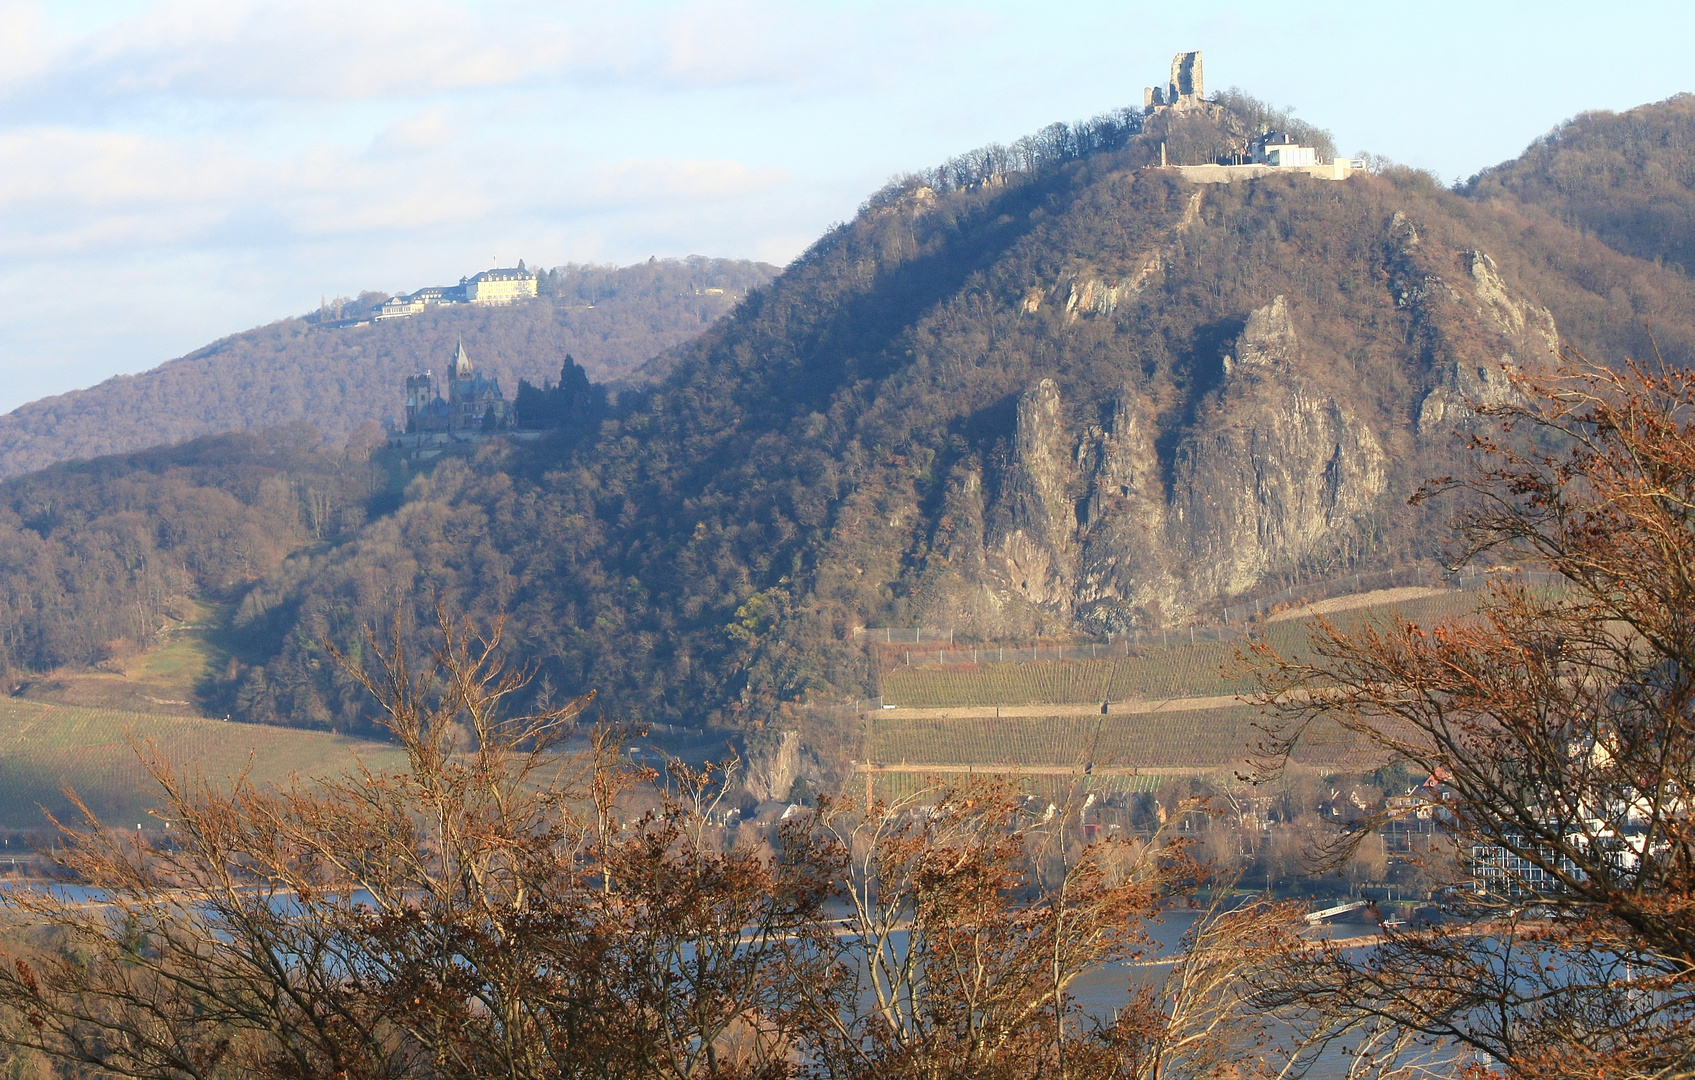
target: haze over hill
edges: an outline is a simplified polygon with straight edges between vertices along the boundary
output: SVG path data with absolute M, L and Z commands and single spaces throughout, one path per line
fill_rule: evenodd
M 595 381 L 610 382 L 629 377 L 639 366 L 690 338 L 778 271 L 765 263 L 693 257 L 686 260 L 655 260 L 626 267 L 568 266 L 541 273 L 538 300 L 510 307 L 438 306 L 410 318 L 351 328 L 318 329 L 316 312 L 236 334 L 139 375 L 115 377 L 94 387 L 35 401 L 0 417 L 0 476 L 16 475 L 63 460 L 118 453 L 239 428 L 306 420 L 337 444 L 362 423 L 398 415 L 405 377 L 417 370 L 444 367 L 461 337 L 480 371 L 498 378 L 510 399 L 520 379 L 557 379 L 565 354 L 573 355 Z M 365 294 L 361 307 L 383 300 L 383 294 Z
M 1205 185 L 1158 160 L 1212 160 L 1269 111 L 1241 95 L 1179 114 L 1126 111 L 974 154 L 891 184 L 733 313 L 674 354 L 670 369 L 607 415 L 527 447 L 496 441 L 421 469 L 353 445 L 344 453 L 205 444 L 23 477 L 3 486 L 6 535 L 58 569 L 8 579 L 15 620 L 47 609 L 47 591 L 94 580 L 121 629 L 125 599 L 162 578 L 136 578 L 135 565 L 190 568 L 165 589 L 209 590 L 229 606 L 230 663 L 204 688 L 205 700 L 252 720 L 361 727 L 359 697 L 323 663 L 321 641 L 351 641 L 406 602 L 419 626 L 435 597 L 486 620 L 503 611 L 546 696 L 596 687 L 621 718 L 758 728 L 803 701 L 865 694 L 867 674 L 854 626 L 928 624 L 986 640 L 1169 627 L 1299 575 L 1332 575 L 1429 559 L 1445 532 L 1442 514 L 1405 505 L 1419 481 L 1454 468 L 1470 400 L 1502 398 L 1505 366 L 1543 364 L 1561 343 L 1610 360 L 1648 351 L 1647 322 L 1671 362 L 1695 361 L 1695 288 L 1680 270 L 1626 254 L 1562 222 L 1531 200 L 1467 198 L 1404 168 L 1333 181 L 1286 173 Z M 272 544 L 239 565 L 202 531 L 179 535 L 188 501 Z M 1663 141 L 1637 167 L 1683 169 L 1690 149 Z M 84 548 L 112 552 L 97 576 L 77 568 Z M 238 448 L 241 470 L 219 467 Z
M 1555 128 L 1518 158 L 1485 170 L 1462 186 L 1468 196 L 1484 200 L 1507 199 L 1542 207 L 1566 223 L 1594 235 L 1617 250 L 1649 260 L 1661 260 L 1695 273 L 1695 95 L 1685 94 L 1621 113 L 1586 112 Z

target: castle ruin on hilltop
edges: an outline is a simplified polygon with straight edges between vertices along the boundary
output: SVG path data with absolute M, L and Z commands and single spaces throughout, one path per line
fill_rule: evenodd
M 1155 107 L 1192 108 L 1204 101 L 1204 90 L 1201 51 L 1178 53 L 1172 60 L 1169 83 L 1163 87 L 1149 87 L 1144 89 L 1144 108 L 1150 110 Z
M 1207 100 L 1204 91 L 1202 53 L 1198 50 L 1176 54 L 1172 61 L 1167 85 L 1144 88 L 1144 134 L 1159 139 L 1161 168 L 1175 169 L 1182 178 L 1194 183 L 1224 183 L 1279 173 L 1297 173 L 1324 180 L 1341 180 L 1366 167 L 1363 161 L 1337 157 L 1327 162 L 1320 161 L 1317 148 L 1302 145 L 1289 132 L 1273 130 L 1263 125 L 1257 134 L 1248 135 L 1241 123 L 1220 102 Z M 1194 164 L 1168 164 L 1166 135 L 1210 123 L 1226 130 L 1237 141 L 1234 149 L 1213 161 Z M 1203 157 L 1220 148 L 1215 144 Z

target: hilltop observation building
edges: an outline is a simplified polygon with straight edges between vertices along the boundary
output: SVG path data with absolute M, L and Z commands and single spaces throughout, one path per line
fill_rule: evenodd
M 415 459 L 432 458 L 451 445 L 476 443 L 497 434 L 533 438 L 537 433 L 514 432 L 515 418 L 512 403 L 506 400 L 497 381 L 476 372 L 461 339 L 444 378 L 448 395 L 444 398 L 436 386 L 433 371 L 420 372 L 407 377 L 403 429 L 395 429 L 390 421 L 389 443 Z
M 422 312 L 431 306 L 456 304 L 507 305 L 537 297 L 537 277 L 520 262 L 516 268 L 494 268 L 461 279 L 457 286 L 437 286 L 422 288 L 410 294 L 391 298 L 378 307 L 373 314 L 374 320 L 379 321 L 408 317 Z
M 1165 145 L 1161 143 L 1161 167 L 1174 169 L 1185 179 L 1195 183 L 1224 183 L 1282 172 L 1300 172 L 1317 179 L 1343 180 L 1366 167 L 1364 161 L 1338 157 L 1328 162 L 1319 162 L 1317 148 L 1300 145 L 1289 133 L 1262 127 L 1261 133 L 1249 140 L 1246 150 L 1235 162 L 1188 165 L 1165 165 Z M 1206 100 L 1204 93 L 1202 54 L 1199 50 L 1177 54 L 1171 64 L 1169 81 L 1165 86 L 1144 87 L 1144 113 L 1150 119 L 1158 115 L 1221 109 L 1218 104 Z

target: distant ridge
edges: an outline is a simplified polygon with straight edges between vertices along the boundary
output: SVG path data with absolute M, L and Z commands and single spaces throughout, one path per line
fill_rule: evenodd
M 1670 98 L 1621 112 L 1597 111 L 1579 114 L 1536 141 L 1520 157 L 1482 171 L 1463 186 L 1464 193 L 1480 200 L 1505 199 L 1545 209 L 1565 223 L 1592 234 L 1616 250 L 1647 260 L 1662 260 L 1695 275 L 1695 94 L 1681 93 Z
M 557 378 L 564 356 L 571 353 L 598 383 L 626 379 L 658 355 L 689 340 L 778 272 L 776 267 L 756 262 L 692 257 L 686 260 L 654 260 L 622 268 L 572 265 L 542 272 L 538 299 L 506 307 L 463 305 L 431 308 L 412 317 L 365 326 L 319 329 L 312 316 L 291 318 L 239 333 L 137 375 L 116 377 L 89 388 L 31 402 L 0 418 L 0 477 L 20 475 L 65 460 L 128 452 L 224 431 L 305 420 L 337 444 L 363 423 L 398 414 L 407 374 L 445 364 L 461 335 L 480 368 L 514 389 L 521 377 L 536 383 Z

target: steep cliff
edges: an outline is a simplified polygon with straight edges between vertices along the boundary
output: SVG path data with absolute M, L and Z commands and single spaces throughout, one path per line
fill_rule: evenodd
M 989 517 L 986 531 L 991 579 L 1022 600 L 1064 616 L 1073 608 L 1076 572 L 1076 517 L 1073 505 L 1077 484 L 1075 455 L 1055 382 L 1045 378 L 1018 398 L 1012 456 L 1003 471 L 1001 494 Z
M 1483 252 L 1474 250 L 1463 253 L 1468 279 L 1458 288 L 1450 288 L 1438 280 L 1444 291 L 1434 298 L 1426 292 L 1416 301 L 1420 308 L 1443 298 L 1469 307 L 1479 320 L 1495 329 L 1507 347 L 1496 357 L 1483 356 L 1457 359 L 1441 367 L 1438 381 L 1419 405 L 1418 426 L 1421 435 L 1435 435 L 1448 428 L 1468 426 L 1473 421 L 1475 408 L 1507 403 L 1517 396 L 1509 376 L 1524 363 L 1541 364 L 1558 354 L 1559 338 L 1552 315 L 1546 309 L 1514 297 L 1500 277 L 1493 260 Z
M 1132 387 L 1115 396 L 1105 425 L 1070 425 L 1054 379 L 1042 379 L 1018 398 L 1012 452 L 1001 469 L 1000 495 L 986 512 L 985 557 L 979 560 L 958 550 L 962 537 L 953 537 L 952 558 L 982 568 L 982 610 L 963 620 L 978 633 L 1027 633 L 1064 625 L 1070 620 L 1097 633 L 1163 625 L 1203 603 L 1251 590 L 1270 572 L 1359 544 L 1361 520 L 1377 506 L 1388 485 L 1383 445 L 1357 410 L 1304 373 L 1319 361 L 1301 348 L 1284 295 L 1251 313 L 1220 365 L 1224 376 L 1175 443 L 1167 486 L 1144 402 Z M 971 518 L 976 507 L 954 504 L 950 516 Z M 946 613 L 956 621 L 970 606 L 956 603 Z M 973 471 L 963 478 L 973 492 L 981 483 Z
M 1369 561 L 1386 517 L 1406 516 L 1398 505 L 1422 475 L 1403 468 L 1396 500 L 1386 440 L 1397 437 L 1433 473 L 1451 451 L 1450 436 L 1475 418 L 1471 407 L 1510 398 L 1509 373 L 1525 363 L 1545 363 L 1560 346 L 1552 315 L 1507 284 L 1492 258 L 1477 248 L 1431 253 L 1408 215 L 1396 210 L 1382 226 L 1382 307 L 1397 312 L 1404 334 L 1390 353 L 1410 391 L 1386 416 L 1367 388 L 1344 376 L 1354 368 L 1332 329 L 1324 343 L 1308 347 L 1297 328 L 1298 313 L 1283 293 L 1247 313 L 1240 330 L 1216 358 L 1194 357 L 1197 372 L 1215 367 L 1216 381 L 1161 431 L 1145 391 L 1131 384 L 1110 395 L 1066 401 L 1055 378 L 1041 378 L 1018 395 L 1008 449 L 988 470 L 989 499 L 980 461 L 952 476 L 945 502 L 945 574 L 933 574 L 919 593 L 916 619 L 990 637 L 1082 630 L 1109 633 L 1171 624 L 1210 602 L 1250 593 L 1278 574 Z M 1098 304 L 1066 304 L 1063 312 L 1111 315 Z M 1094 277 L 1067 295 L 1102 296 Z
M 1385 458 L 1379 440 L 1357 410 L 1304 373 L 1325 358 L 1309 356 L 1299 346 L 1283 295 L 1251 314 L 1231 356 L 1224 357 L 1224 383 L 1177 445 L 1167 539 L 1186 569 L 1186 597 L 1192 603 L 1247 592 L 1274 569 L 1298 565 L 1355 539 L 1358 521 L 1373 508 L 1386 488 Z

